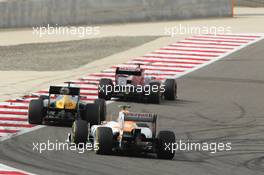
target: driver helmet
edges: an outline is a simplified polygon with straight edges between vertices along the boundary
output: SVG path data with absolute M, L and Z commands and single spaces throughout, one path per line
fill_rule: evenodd
M 63 95 L 68 95 L 70 91 L 69 88 L 64 87 L 60 89 L 60 94 Z

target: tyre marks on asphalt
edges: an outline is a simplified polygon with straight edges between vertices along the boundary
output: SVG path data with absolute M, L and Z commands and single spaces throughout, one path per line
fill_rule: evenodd
M 263 36 L 259 34 L 247 35 L 239 35 L 234 34 L 230 35 L 200 35 L 187 38 L 178 42 L 146 54 L 141 57 L 135 58 L 125 63 L 110 67 L 110 68 L 98 73 L 92 73 L 76 80 L 72 80 L 74 86 L 81 88 L 82 101 L 91 102 L 97 98 L 97 89 L 98 83 L 101 78 L 109 78 L 114 80 L 115 76 L 115 68 L 118 66 L 135 66 L 135 64 L 142 64 L 142 66 L 146 71 L 146 76 L 155 77 L 160 80 L 164 80 L 168 78 L 177 78 L 191 72 L 210 64 L 240 49 L 263 39 Z M 48 94 L 48 89 L 39 91 L 26 95 L 20 98 L 10 100 L 0 103 L 0 141 L 5 140 L 12 137 L 42 127 L 28 124 L 27 117 L 28 103 L 33 99 L 38 98 L 38 96 Z

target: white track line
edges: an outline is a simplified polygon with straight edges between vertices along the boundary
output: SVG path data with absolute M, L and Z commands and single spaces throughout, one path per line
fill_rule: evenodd
M 34 175 L 34 174 L 24 171 L 8 166 L 5 165 L 0 163 L 0 175 Z
M 185 47 L 196 48 L 202 48 L 217 49 L 224 49 L 228 50 L 233 49 L 238 46 L 229 46 L 215 45 L 207 44 L 191 43 L 174 43 L 176 44 L 172 44 L 169 46 L 176 47 L 182 47 L 187 48 Z
M 223 45 L 237 46 L 242 45 L 247 43 L 238 43 L 228 42 L 212 41 L 206 41 L 195 39 L 187 39 L 180 41 L 183 42 L 189 43 L 202 44 L 209 44 L 214 45 L 212 44 Z
M 166 47 L 161 48 L 162 50 L 171 49 L 180 49 L 184 50 L 197 51 L 201 51 L 206 52 L 206 51 L 221 52 L 227 52 L 231 49 L 230 48 L 228 49 L 224 49 L 218 48 L 219 49 L 205 48 L 200 47 L 202 48 L 189 48 L 187 47 L 185 48 L 177 46 L 168 46 Z
M 163 54 L 169 54 L 177 56 L 184 58 L 187 58 L 185 57 L 189 58 L 190 56 L 190 54 L 195 55 L 201 55 L 203 56 L 199 56 L 202 57 L 204 56 L 202 55 L 214 56 L 218 56 L 222 54 L 223 53 L 214 53 L 204 52 L 192 51 L 194 50 L 188 51 L 183 51 L 171 50 L 167 50 L 163 49 L 165 50 L 159 49 L 161 50 L 157 50 L 152 53 Z M 185 53 L 188 56 L 184 56 Z M 192 55 L 191 57 L 193 57 Z
M 216 36 L 201 35 L 196 35 L 198 36 L 194 36 L 191 38 L 204 38 L 219 39 L 231 40 L 244 41 L 252 41 L 256 38 L 245 37 L 229 36 L 218 36 L 214 35 Z
M 192 54 L 194 55 L 189 54 L 191 55 L 185 55 L 175 54 L 167 52 L 154 52 L 152 53 L 146 54 L 142 57 L 136 58 L 137 59 L 143 59 L 147 57 L 167 57 L 176 59 L 180 60 L 184 60 L 188 61 L 186 60 L 197 59 L 211 59 L 215 57 L 216 57 L 216 55 L 210 54 L 201 54 L 204 55 L 208 55 L 206 56 L 201 56 Z

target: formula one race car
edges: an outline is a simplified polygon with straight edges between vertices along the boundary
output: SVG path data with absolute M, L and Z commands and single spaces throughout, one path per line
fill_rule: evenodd
M 68 83 L 68 87 L 54 86 L 50 86 L 49 91 L 49 96 L 41 96 L 37 99 L 31 100 L 29 104 L 28 116 L 28 120 L 30 124 L 41 124 L 44 122 L 72 122 L 81 119 L 87 122 L 91 125 L 99 124 L 105 120 L 106 110 L 105 100 L 101 99 L 97 99 L 94 103 L 90 104 L 86 104 L 80 100 L 80 88 L 74 87 L 70 87 L 70 83 Z
M 113 97 L 121 98 L 122 99 L 135 98 L 139 99 L 143 101 L 147 101 L 148 103 L 159 104 L 163 96 L 167 100 L 175 100 L 177 97 L 177 84 L 175 79 L 167 79 L 163 82 L 158 80 L 154 77 L 145 77 L 145 71 L 142 67 L 141 69 L 140 64 L 136 67 L 117 67 L 115 73 L 115 82 L 111 81 L 113 80 L 104 78 L 100 80 L 98 88 L 98 97 L 101 99 L 109 100 Z
M 175 134 L 170 131 L 161 131 L 156 135 L 156 127 L 157 115 L 148 113 L 132 113 L 127 110 L 130 106 L 126 105 L 123 105 L 121 110 L 119 113 L 118 120 L 114 121 L 105 122 L 100 125 L 92 125 L 90 134 L 86 138 L 95 145 L 97 145 L 95 151 L 97 154 L 101 154 L 105 155 L 117 152 L 142 153 L 156 153 L 158 158 L 163 159 L 173 159 L 175 153 L 167 148 L 169 144 L 175 143 Z M 74 142 L 82 140 L 86 136 L 81 136 L 80 132 L 81 133 L 85 133 L 79 128 L 73 128 Z

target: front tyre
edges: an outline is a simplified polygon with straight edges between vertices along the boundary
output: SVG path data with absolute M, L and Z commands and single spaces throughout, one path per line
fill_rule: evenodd
M 77 145 L 81 143 L 81 144 L 85 144 L 87 142 L 88 136 L 88 125 L 87 121 L 83 120 L 76 120 L 73 122 L 72 129 L 72 140 L 76 145 L 77 143 Z
M 111 154 L 112 153 L 113 143 L 113 136 L 112 129 L 107 127 L 98 127 L 96 131 L 96 139 L 95 143 L 97 144 L 97 149 L 95 150 L 96 154 L 107 155 Z
M 100 115 L 100 122 L 107 120 L 106 119 L 106 111 L 107 113 L 106 108 L 106 103 L 104 99 L 96 99 L 95 101 L 95 105 L 96 103 L 99 107 Z
M 28 122 L 31 124 L 38 124 L 38 125 L 42 124 L 42 121 L 45 115 L 44 105 L 42 100 L 40 99 L 36 99 L 38 100 L 31 100 L 29 105 L 28 116 Z

